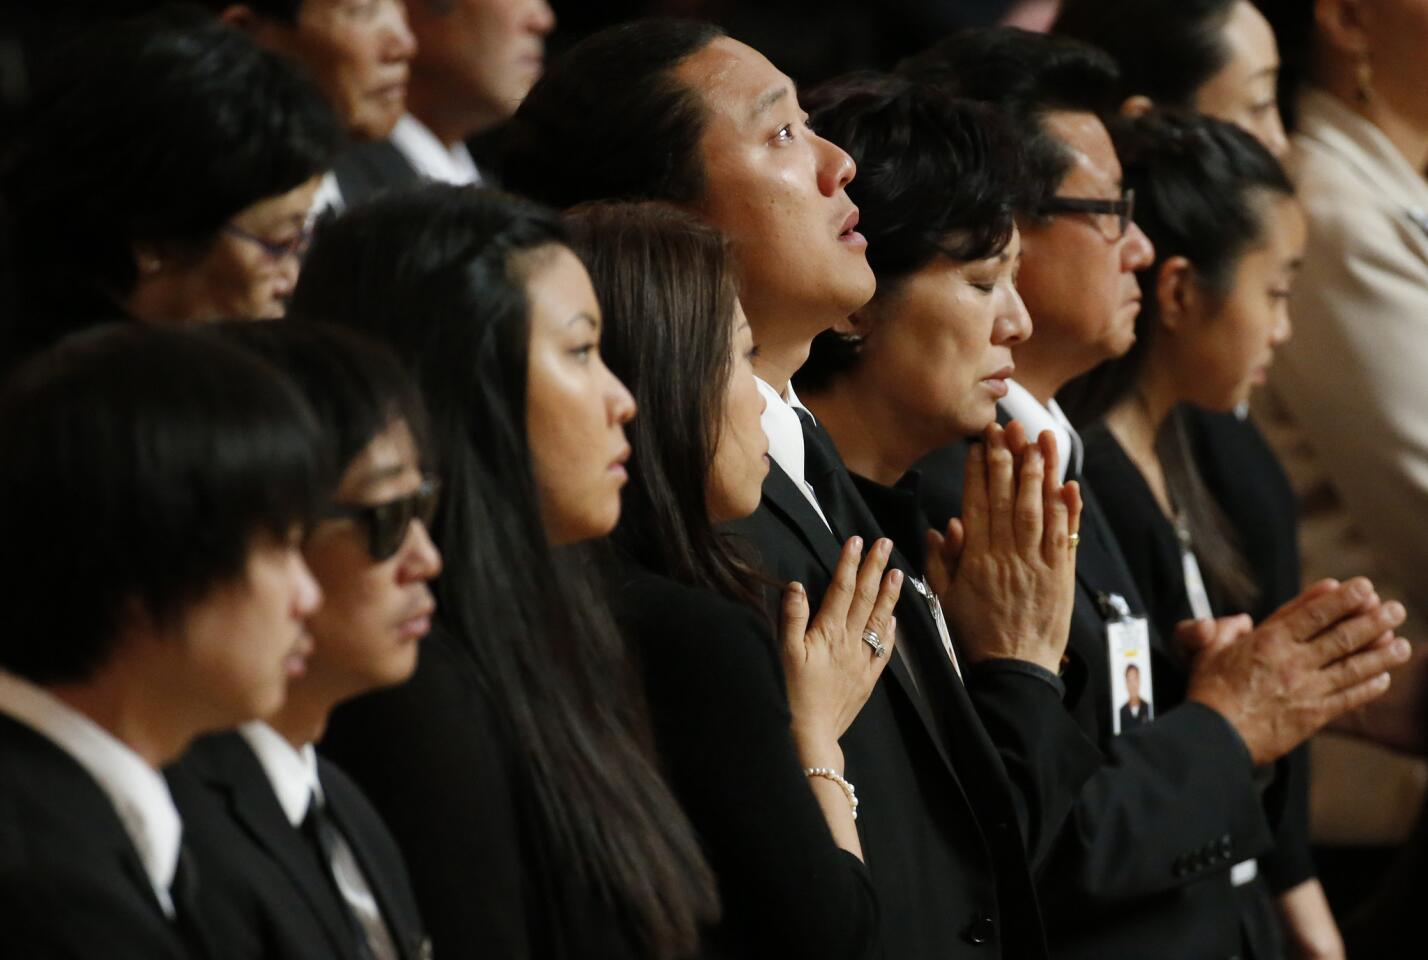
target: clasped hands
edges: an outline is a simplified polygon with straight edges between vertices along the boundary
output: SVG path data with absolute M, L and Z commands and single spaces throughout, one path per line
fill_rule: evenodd
M 929 584 L 940 600 L 963 655 L 973 662 L 995 659 L 1014 659 L 1032 662 L 1057 674 L 1067 645 L 1075 585 L 1075 545 L 1078 539 L 1082 504 L 1077 482 L 1061 483 L 1057 448 L 1052 431 L 1044 431 L 1035 442 L 1029 441 L 1023 427 L 1015 421 L 1005 429 L 994 423 L 985 429 L 982 443 L 972 445 L 966 462 L 962 517 L 950 521 L 945 534 L 928 531 L 926 571 Z

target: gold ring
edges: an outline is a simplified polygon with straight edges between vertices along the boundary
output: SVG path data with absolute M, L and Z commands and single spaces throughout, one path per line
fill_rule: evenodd
M 1078 546 L 1081 538 L 1079 531 L 1070 533 L 1069 538 L 1069 545 L 1071 549 L 1076 549 Z

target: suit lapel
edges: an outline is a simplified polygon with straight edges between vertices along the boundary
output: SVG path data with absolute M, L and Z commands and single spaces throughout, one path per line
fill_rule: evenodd
M 201 772 L 210 785 L 226 793 L 232 816 L 286 874 L 319 921 L 334 947 L 336 957 L 350 954 L 350 924 L 340 912 L 341 907 L 330 894 L 333 884 L 322 872 L 321 866 L 310 847 L 288 820 L 274 793 L 266 774 L 249 747 L 236 733 L 213 738 L 215 769 Z
M 841 551 L 841 544 L 793 481 L 776 462 L 771 461 L 769 473 L 763 485 L 764 502 L 777 517 L 797 535 L 807 548 L 820 562 L 830 576 L 836 568 Z

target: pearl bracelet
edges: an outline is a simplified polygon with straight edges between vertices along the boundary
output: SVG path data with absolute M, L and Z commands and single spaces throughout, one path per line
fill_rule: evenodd
M 840 787 L 846 795 L 851 811 L 852 819 L 857 821 L 859 802 L 853 785 L 833 768 L 805 768 L 803 772 L 806 777 L 818 777 L 832 781 Z

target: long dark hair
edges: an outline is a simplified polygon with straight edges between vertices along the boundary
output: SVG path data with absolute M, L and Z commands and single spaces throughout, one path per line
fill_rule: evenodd
M 609 367 L 635 395 L 640 413 L 631 426 L 631 481 L 625 489 L 620 522 L 613 538 L 636 560 L 683 583 L 706 587 L 762 611 L 760 581 L 714 528 L 707 505 L 706 492 L 718 442 L 732 361 L 729 347 L 738 293 L 727 240 L 714 228 L 672 206 L 651 202 L 590 204 L 575 208 L 565 218 L 572 246 L 591 274 L 604 318 L 602 353 Z
M 1157 277 L 1169 257 L 1184 257 L 1191 263 L 1197 284 L 1213 298 L 1229 294 L 1240 259 L 1265 236 L 1264 196 L 1293 196 L 1293 187 L 1277 160 L 1252 136 L 1235 125 L 1197 114 L 1157 111 L 1139 119 L 1114 122 L 1110 127 L 1124 170 L 1125 184 L 1136 191 L 1136 222 L 1155 245 L 1156 261 L 1138 275 L 1144 303 L 1136 321 L 1136 344 L 1123 356 L 1105 363 L 1065 387 L 1058 398 L 1078 424 L 1094 421 L 1134 393 L 1149 349 L 1160 326 Z M 1171 498 L 1182 515 L 1210 585 L 1237 610 L 1252 609 L 1257 596 L 1255 582 L 1229 522 L 1211 497 L 1195 464 L 1182 415 L 1172 414 L 1162 427 L 1155 443 Z
M 320 229 L 294 298 L 293 317 L 340 322 L 367 330 L 394 345 L 414 374 L 425 398 L 446 495 L 432 529 L 446 566 L 435 588 L 446 625 L 471 655 L 472 665 L 521 752 L 549 834 L 577 877 L 594 885 L 644 938 L 654 958 L 689 955 L 697 945 L 697 927 L 715 913 L 713 881 L 689 825 L 653 766 L 642 702 L 627 672 L 625 653 L 582 548 L 550 548 L 540 516 L 526 429 L 529 310 L 526 279 L 546 252 L 566 242 L 558 219 L 545 209 L 493 191 L 434 185 L 410 193 L 381 198 Z

